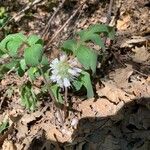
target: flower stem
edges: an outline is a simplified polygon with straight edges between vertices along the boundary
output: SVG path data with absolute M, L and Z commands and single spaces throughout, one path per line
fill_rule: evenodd
M 43 77 L 45 83 L 48 91 L 50 95 L 51 99 L 52 97 L 52 102 L 55 103 L 56 101 L 54 96 L 50 88 L 49 89 L 49 84 L 46 78 L 41 66 L 39 68 Z
M 49 94 L 52 100 L 52 106 L 54 109 L 54 106 L 59 114 L 61 121 L 62 124 L 64 124 L 63 118 L 61 113 L 60 112 L 60 111 L 56 106 L 55 104 L 56 100 L 53 94 L 51 89 L 49 87 L 49 83 L 46 78 L 41 66 L 39 68 L 43 77 L 44 81 L 44 83 L 45 83 Z M 52 108 L 53 113 L 54 115 L 54 112 Z
M 67 106 L 68 98 L 67 100 L 68 94 L 68 89 L 69 88 L 65 87 L 65 91 L 64 102 L 64 109 L 63 107 L 64 113 L 64 122 L 67 117 Z

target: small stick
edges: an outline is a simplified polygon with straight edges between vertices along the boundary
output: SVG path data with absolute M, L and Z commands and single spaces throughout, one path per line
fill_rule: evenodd
M 48 47 L 52 42 L 64 28 L 73 18 L 81 8 L 83 5 L 83 3 L 70 17 L 63 25 L 54 35 L 48 43 L 46 47 Z
M 62 2 L 58 7 L 52 16 L 49 17 L 49 20 L 46 26 L 41 35 L 42 38 L 44 38 L 48 32 L 48 30 L 50 27 L 51 22 L 54 18 L 55 16 L 62 7 L 64 4 L 66 0 L 63 0 Z
M 109 6 L 107 14 L 107 19 L 105 24 L 108 25 L 109 25 L 109 24 L 111 20 L 111 14 L 113 2 L 113 0 L 110 0 Z M 104 44 L 106 44 L 107 37 L 104 37 L 104 41 L 103 39 Z
M 28 10 L 33 6 L 38 3 L 42 1 L 43 0 L 36 0 L 33 2 L 28 3 L 30 4 L 26 4 L 28 5 L 14 16 L 8 19 L 6 23 L 0 28 L 0 30 L 4 28 L 7 24 L 17 17 L 20 16 L 21 16 L 21 14 Z M 22 15 L 22 17 L 23 17 L 23 16 Z

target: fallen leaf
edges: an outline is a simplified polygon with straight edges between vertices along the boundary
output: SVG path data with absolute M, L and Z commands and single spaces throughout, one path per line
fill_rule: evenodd
M 128 15 L 123 16 L 123 19 L 118 20 L 117 23 L 117 28 L 119 31 L 126 30 L 129 26 L 130 21 L 131 19 L 130 15 L 126 14 Z
M 134 97 L 131 95 L 130 95 L 121 89 L 116 86 L 114 82 L 103 82 L 103 83 L 105 87 L 101 89 L 98 90 L 97 93 L 100 97 L 104 97 L 108 98 L 109 101 L 115 104 L 117 104 L 121 101 L 127 102 L 132 101 L 130 100 Z
M 84 101 L 79 104 L 78 109 L 78 110 L 82 112 L 82 117 L 91 117 L 95 116 L 95 112 L 93 111 L 91 107 L 94 102 L 94 97 L 93 99 L 89 99 Z
M 57 126 L 55 126 L 50 123 L 43 123 L 41 127 L 46 131 L 46 138 L 49 140 L 57 142 L 57 140 L 62 143 L 69 141 L 71 141 L 71 136 L 72 134 L 69 130 L 65 129 L 64 128 L 64 132 L 67 133 L 63 135 L 56 127 Z
M 132 75 L 133 71 L 132 65 L 126 64 L 124 65 L 128 66 L 126 68 L 122 68 L 116 69 L 114 73 L 109 74 L 109 77 L 114 80 L 117 86 L 120 87 L 127 87 L 128 85 L 128 80 L 131 75 Z
M 102 149 L 107 150 L 112 150 L 121 149 L 120 144 L 119 146 L 119 141 L 114 137 L 111 135 L 107 135 L 104 142 L 101 146 Z
M 2 150 L 17 150 L 15 146 L 12 141 L 8 140 L 5 140 L 2 146 Z
M 144 46 L 140 47 L 136 47 L 131 50 L 136 53 L 132 56 L 131 56 L 134 62 L 141 63 L 146 62 L 149 58 L 150 60 L 150 54 L 146 48 L 147 47 Z

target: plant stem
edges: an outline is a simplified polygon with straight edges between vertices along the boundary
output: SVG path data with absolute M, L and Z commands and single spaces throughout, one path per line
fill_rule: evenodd
M 69 88 L 65 87 L 65 91 L 64 102 L 64 109 L 63 107 L 64 113 L 64 122 L 67 117 L 67 105 L 68 99 L 67 101 L 68 93 L 68 89 Z
M 64 123 L 64 121 L 62 115 L 60 111 L 56 106 L 55 104 L 56 100 L 53 94 L 51 89 L 49 87 L 49 83 L 46 78 L 41 66 L 39 66 L 39 68 L 43 77 L 45 83 L 48 91 L 50 95 L 51 99 L 52 97 L 52 102 L 53 108 L 54 106 L 59 114 L 59 116 L 61 120 L 62 126 Z M 54 112 L 53 113 L 54 115 Z
M 39 68 L 43 77 L 45 83 L 48 91 L 50 95 L 51 99 L 52 97 L 52 102 L 55 103 L 56 101 L 54 96 L 50 88 L 49 89 L 49 84 L 46 78 L 41 66 Z

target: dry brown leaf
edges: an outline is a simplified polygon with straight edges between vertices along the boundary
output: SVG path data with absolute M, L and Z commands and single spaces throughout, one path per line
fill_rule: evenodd
M 122 43 L 120 47 L 122 48 L 125 47 L 132 47 L 136 44 L 137 44 L 141 43 L 139 44 L 144 43 L 150 39 L 150 37 L 134 36 L 132 36 L 132 39 L 127 40 Z
M 29 114 L 25 114 L 22 118 L 21 120 L 23 124 L 27 124 L 35 120 L 37 120 L 35 119 L 43 115 L 43 112 L 41 111 L 36 111 L 36 112 Z
M 57 126 L 52 125 L 51 123 L 47 124 L 48 123 L 43 123 L 41 127 L 46 131 L 46 138 L 49 140 L 57 142 L 58 139 L 58 141 L 63 143 L 67 141 L 71 141 L 71 137 L 72 133 L 66 129 L 64 129 L 66 133 L 66 134 L 63 135 L 56 127 Z M 56 139 L 57 137 L 57 141 Z
M 82 112 L 82 117 L 94 117 L 95 116 L 95 112 L 91 109 L 93 108 L 91 107 L 94 102 L 94 97 L 93 99 L 89 99 L 84 101 L 79 104 L 78 109 L 78 110 Z
M 15 146 L 12 141 L 6 140 L 5 140 L 2 146 L 2 150 L 17 150 Z
M 103 148 L 101 149 L 108 150 L 114 150 L 121 149 L 121 148 L 117 139 L 111 135 L 107 135 L 107 137 L 106 137 L 104 142 L 101 147 Z
M 136 47 L 131 50 L 136 53 L 132 56 L 133 61 L 138 62 L 136 63 L 141 63 L 145 62 L 150 59 L 150 54 L 147 50 L 145 46 L 141 46 L 143 47 L 138 47 L 140 48 Z
M 114 73 L 109 75 L 111 79 L 112 78 L 113 79 L 118 87 L 127 87 L 128 85 L 128 80 L 131 75 L 133 72 L 133 70 L 132 65 L 126 64 L 124 65 L 128 66 L 126 68 L 122 68 L 116 69 Z
M 129 84 L 130 88 L 125 90 L 129 92 L 131 93 L 134 93 L 135 97 L 138 98 L 144 97 L 147 98 L 150 96 L 150 83 L 149 85 L 145 79 L 145 82 L 137 81 L 132 82 Z
M 101 98 L 99 99 L 95 102 L 94 102 L 92 106 L 94 111 L 95 113 L 96 111 L 96 117 L 106 117 L 114 115 L 118 110 L 115 108 L 117 108 L 116 105 L 115 105 L 106 99 L 105 98 Z
M 118 20 L 117 23 L 117 27 L 118 31 L 126 30 L 129 26 L 130 20 L 131 19 L 130 15 L 125 15 L 122 20 Z
M 132 101 L 130 100 L 134 97 L 133 96 L 128 94 L 124 91 L 116 86 L 113 82 L 103 82 L 103 83 L 105 87 L 101 89 L 100 88 L 97 92 L 100 97 L 107 97 L 109 101 L 110 101 L 115 104 L 117 104 L 121 101 L 127 102 Z

